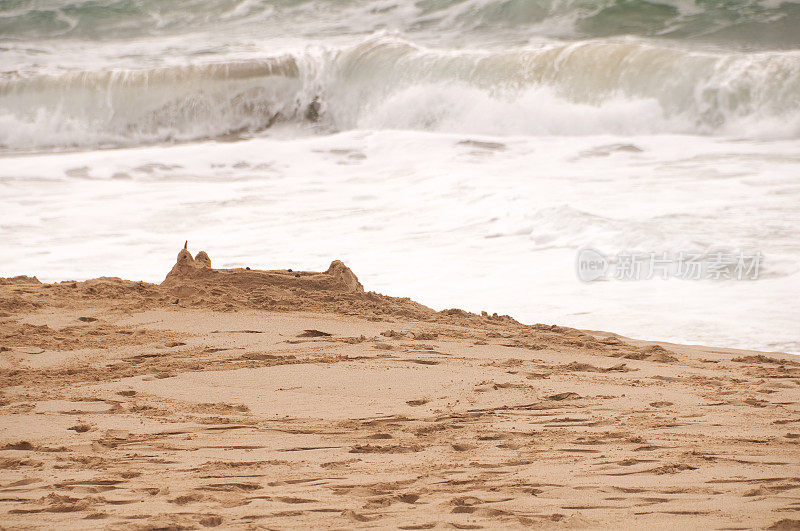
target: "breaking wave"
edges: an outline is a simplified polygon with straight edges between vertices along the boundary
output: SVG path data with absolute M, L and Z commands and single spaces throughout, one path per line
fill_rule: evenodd
M 0 77 L 0 145 L 6 150 L 120 146 L 256 134 L 278 125 L 288 125 L 312 133 L 356 129 L 398 129 L 495 134 L 569 135 L 578 134 L 714 134 L 744 137 L 796 138 L 800 135 L 800 51 L 725 52 L 695 51 L 630 38 L 548 43 L 499 51 L 426 48 L 391 34 L 379 34 L 353 46 L 310 48 L 304 51 L 263 58 L 143 69 L 27 75 L 12 73 Z

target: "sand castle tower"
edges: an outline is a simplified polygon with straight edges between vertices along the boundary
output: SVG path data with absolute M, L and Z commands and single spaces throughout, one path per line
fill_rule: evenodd
M 192 274 L 198 269 L 207 269 L 211 270 L 211 261 L 208 255 L 205 251 L 200 251 L 194 258 L 188 250 L 188 241 L 186 241 L 184 247 L 178 254 L 176 263 L 166 277 L 165 281 L 175 278 L 184 277 Z

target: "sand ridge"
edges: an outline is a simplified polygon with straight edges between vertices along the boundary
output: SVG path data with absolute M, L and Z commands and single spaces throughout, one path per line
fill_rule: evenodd
M 42 285 L 34 276 L 0 279 L 0 503 L 3 525 L 85 528 L 319 527 L 482 528 L 636 526 L 641 527 L 793 528 L 800 519 L 800 364 L 794 356 L 641 342 L 606 333 L 518 323 L 510 317 L 451 310 L 437 312 L 412 301 L 365 291 L 352 271 L 336 260 L 326 272 L 213 269 L 207 253 L 192 255 L 185 248 L 161 285 L 110 278 Z

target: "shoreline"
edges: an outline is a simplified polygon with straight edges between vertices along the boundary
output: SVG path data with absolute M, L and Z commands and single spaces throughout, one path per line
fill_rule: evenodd
M 793 471 L 800 466 L 800 363 L 794 355 L 630 340 L 611 333 L 541 325 L 523 325 L 508 316 L 472 314 L 455 309 L 438 312 L 409 300 L 366 292 L 356 276 L 338 260 L 325 272 L 212 269 L 208 255 L 183 252 L 162 285 L 108 278 L 39 285 L 31 277 L 0 280 L 0 468 L 3 474 L 0 514 L 11 529 L 33 524 L 65 528 L 299 526 L 434 528 L 609 527 L 658 528 L 683 526 L 791 529 L 799 525 L 800 486 Z
M 159 283 L 174 256 L 175 236 L 157 227 L 177 224 L 190 240 L 204 240 L 214 251 L 217 265 L 267 268 L 296 267 L 325 269 L 328 257 L 344 256 L 372 290 L 408 297 L 439 310 L 452 305 L 475 312 L 485 309 L 506 313 L 525 323 L 545 322 L 578 328 L 608 330 L 633 338 L 795 353 L 800 352 L 793 316 L 800 314 L 800 303 L 780 296 L 797 289 L 790 230 L 773 240 L 765 227 L 783 223 L 781 212 L 792 210 L 791 196 L 781 192 L 784 182 L 766 177 L 792 160 L 791 142 L 732 144 L 719 138 L 630 136 L 516 137 L 373 130 L 283 142 L 263 138 L 229 144 L 202 144 L 64 157 L 12 159 L 2 175 L 8 195 L 6 246 L 16 249 L 0 275 L 47 273 L 47 281 L 85 279 L 108 275 Z M 754 282 L 597 282 L 584 286 L 577 283 L 573 268 L 577 245 L 590 244 L 610 255 L 623 248 L 651 251 L 688 249 L 682 223 L 693 218 L 692 233 L 706 243 L 737 247 L 735 226 L 751 226 L 769 263 L 765 279 Z M 716 192 L 719 181 L 701 165 L 709 164 L 733 180 L 725 198 L 738 207 L 729 213 L 705 209 L 700 199 Z M 199 209 L 223 211 L 227 222 L 204 230 L 195 224 Z M 606 196 L 603 186 L 612 182 L 624 189 L 646 175 L 635 197 Z M 409 214 L 408 223 L 391 230 L 388 239 L 378 228 L 391 226 L 384 217 L 396 207 Z M 674 182 L 662 175 L 681 171 L 683 157 L 705 161 Z M 332 212 L 329 228 L 316 222 L 314 204 Z M 740 158 L 755 161 L 747 176 L 736 177 Z M 659 207 L 648 210 L 647 189 L 660 196 Z M 85 232 L 102 218 L 108 222 L 108 231 Z M 483 149 L 474 141 L 505 144 L 504 150 Z M 394 150 L 420 152 L 420 159 L 399 158 Z M 246 226 L 251 229 L 227 236 L 224 226 Z M 635 146 L 642 151 L 607 151 L 617 144 Z M 454 195 L 424 194 L 426 190 L 455 189 Z M 136 220 L 140 231 L 128 235 L 128 220 Z M 753 196 L 738 193 L 758 181 Z M 99 203 L 118 215 L 103 217 Z M 19 225 L 25 215 L 39 222 Z M 319 187 L 318 176 L 325 174 L 325 186 Z M 341 245 L 331 234 L 348 238 Z

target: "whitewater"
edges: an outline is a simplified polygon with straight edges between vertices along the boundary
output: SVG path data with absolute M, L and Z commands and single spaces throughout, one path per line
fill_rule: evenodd
M 45 281 L 112 275 L 158 282 L 177 245 L 188 239 L 213 253 L 220 267 L 323 269 L 334 257 L 344 260 L 370 290 L 411 297 L 438 310 L 452 306 L 514 315 L 518 320 L 613 331 L 636 338 L 800 353 L 800 243 L 800 3 L 765 0 L 586 1 L 578 0 L 285 0 L 16 0 L 0 6 L 0 274 L 36 274 Z M 576 254 L 587 246 L 607 254 L 730 250 L 764 255 L 757 280 L 614 279 L 585 283 L 576 274 Z

